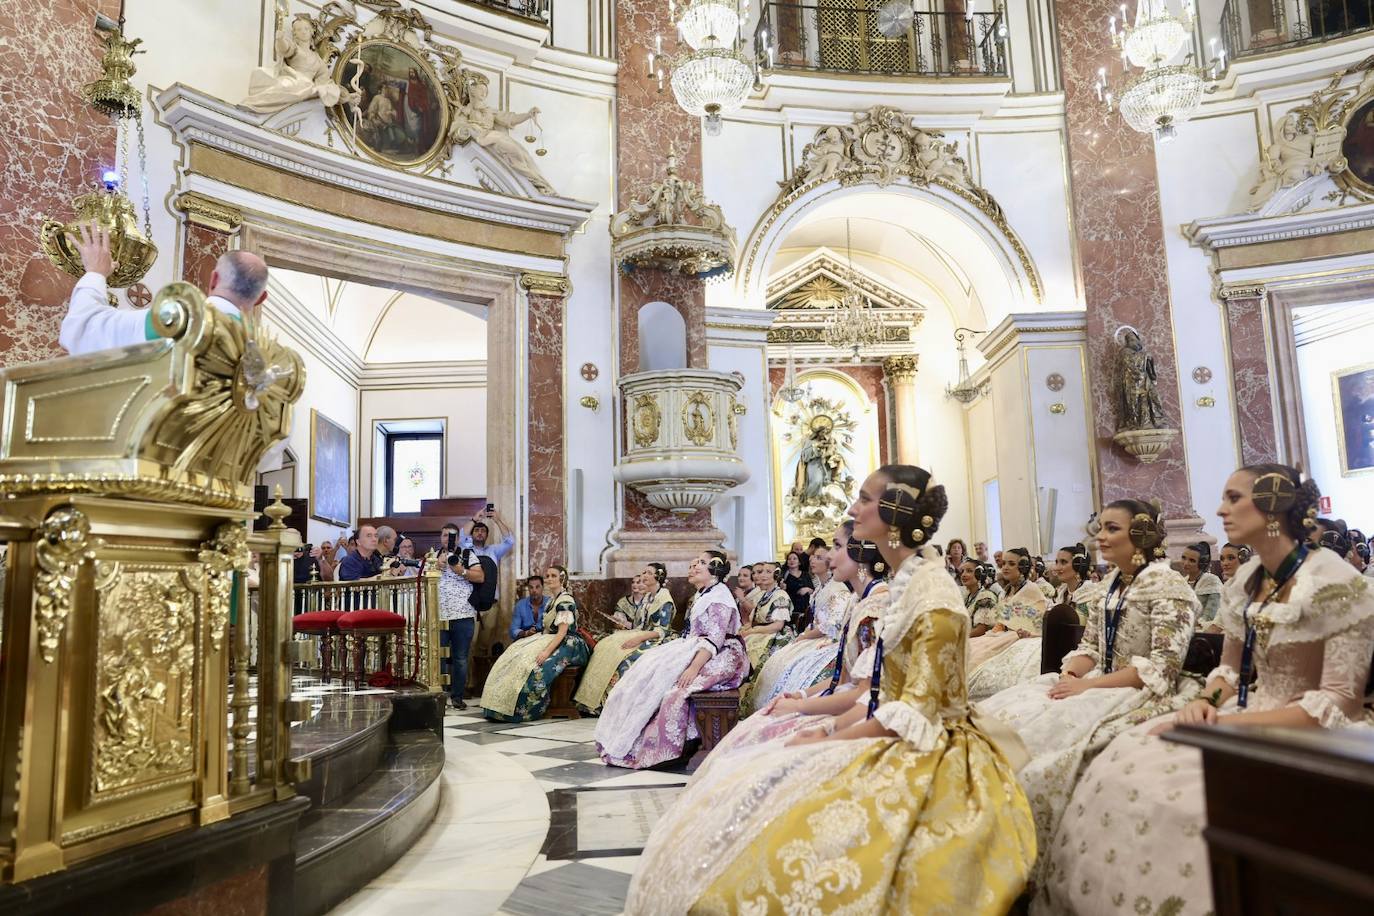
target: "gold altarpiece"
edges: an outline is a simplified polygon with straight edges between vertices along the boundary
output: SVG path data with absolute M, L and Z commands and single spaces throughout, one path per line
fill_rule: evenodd
M 299 356 L 214 308 L 189 284 L 171 283 L 149 309 L 153 341 L 125 348 L 0 371 L 0 541 L 7 542 L 0 708 L 0 860 L 4 882 L 21 882 L 157 836 L 222 820 L 245 810 L 291 797 L 306 767 L 290 760 L 288 724 L 302 715 L 289 698 L 292 553 L 300 538 L 281 524 L 285 506 L 268 507 L 274 527 L 252 535 L 251 481 L 262 455 L 289 432 L 292 408 L 306 381 Z M 252 552 L 260 555 L 257 658 L 250 658 L 248 625 L 232 626 L 238 608 L 248 608 L 243 582 Z

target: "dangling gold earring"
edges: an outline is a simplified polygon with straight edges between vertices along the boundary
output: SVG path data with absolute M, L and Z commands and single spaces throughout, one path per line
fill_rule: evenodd
M 888 541 L 890 548 L 895 549 L 901 547 L 901 534 L 900 529 L 894 525 L 889 528 Z
M 1141 551 L 1139 549 L 1133 554 L 1132 559 L 1133 566 L 1138 570 L 1145 565 L 1145 559 Z
M 1276 515 L 1269 515 L 1266 527 L 1266 536 L 1272 539 L 1278 538 L 1282 532 Z

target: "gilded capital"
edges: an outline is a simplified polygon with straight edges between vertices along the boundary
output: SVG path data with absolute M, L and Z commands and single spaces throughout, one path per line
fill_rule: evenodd
M 914 383 L 918 368 L 919 356 L 915 354 L 904 354 L 886 357 L 882 364 L 885 376 L 892 381 L 900 383 Z
M 185 215 L 189 223 L 225 233 L 232 233 L 238 230 L 243 221 L 243 214 L 236 208 L 194 192 L 184 192 L 175 199 L 174 208 Z
M 532 294 L 556 297 L 567 297 L 571 291 L 571 283 L 568 277 L 562 275 L 542 272 L 525 272 L 520 274 L 519 281 L 521 288 Z
M 1224 301 L 1229 301 L 1235 299 L 1262 299 L 1266 293 L 1264 284 L 1222 284 L 1218 291 L 1219 298 Z

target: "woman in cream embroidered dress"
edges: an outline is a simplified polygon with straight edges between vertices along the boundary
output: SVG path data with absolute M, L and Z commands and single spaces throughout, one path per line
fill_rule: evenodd
M 843 557 L 852 531 L 853 521 L 846 521 L 835 533 L 832 550 L 827 559 L 831 578 L 816 592 L 813 617 L 808 628 L 790 643 L 772 654 L 755 681 L 752 707 L 761 708 L 781 693 L 807 689 L 821 679 L 835 660 L 840 635 L 855 597 L 849 586 L 835 575 L 836 558 Z
M 739 627 L 738 612 L 726 580 L 730 566 L 723 553 L 709 550 L 691 564 L 688 579 L 699 591 L 690 609 L 685 637 L 668 641 L 649 649 L 610 692 L 594 733 L 598 752 L 606 764 L 636 769 L 654 766 L 683 756 L 688 741 L 699 737 L 689 697 L 698 692 L 736 689 L 750 670 L 744 648 L 737 634 Z
M 1216 575 L 1210 572 L 1211 560 L 1211 547 L 1205 542 L 1199 542 L 1184 549 L 1181 556 L 1180 569 L 1199 599 L 1201 607 L 1198 617 L 1198 628 L 1201 629 L 1215 620 L 1220 608 L 1222 582 Z
M 1001 571 L 1006 582 L 1005 596 L 994 613 L 994 624 L 989 630 L 969 640 L 968 677 L 968 695 L 971 700 L 983 699 L 1003 689 L 1039 676 L 1041 665 L 1041 626 L 1049 603 L 1040 585 L 1030 580 L 1029 574 L 1033 569 L 1033 561 L 1026 548 L 1013 548 L 1002 552 Z
M 1192 636 L 1197 602 L 1184 577 L 1170 568 L 1163 556 L 1164 531 L 1153 506 L 1134 500 L 1112 502 L 1100 515 L 1099 549 L 1104 559 L 1116 567 L 1108 576 L 1104 595 L 1092 604 L 1080 646 L 1065 656 L 1062 675 L 1045 674 L 1028 683 L 1014 686 L 978 703 L 979 713 L 998 717 L 1017 731 L 1032 759 L 1017 775 L 1030 800 L 1041 850 L 1047 849 L 1082 768 L 1116 736 L 1134 723 L 1180 708 L 1188 697 L 1180 692 L 1182 665 Z
M 1047 855 L 1049 863 L 1036 909 L 1042 913 L 1075 913 L 1087 916 L 1136 913 L 1199 916 L 1213 912 L 1208 853 L 1202 833 L 1206 823 L 1201 756 L 1198 750 L 1159 739 L 1158 733 L 1177 724 L 1346 729 L 1361 721 L 1363 695 L 1374 645 L 1374 588 L 1330 550 L 1299 551 L 1304 521 L 1320 499 L 1316 485 L 1285 465 L 1259 465 L 1239 470 L 1228 479 L 1218 512 L 1229 541 L 1253 547 L 1255 554 L 1224 587 L 1220 619 L 1225 634 L 1221 665 L 1211 673 L 1201 696 L 1170 717 L 1145 723 L 1117 737 L 1084 773 Z M 1249 667 L 1259 678 L 1242 698 L 1238 691 Z M 1250 627 L 1256 635 L 1252 657 L 1247 659 L 1243 647 Z
M 769 743 L 780 743 L 804 728 L 824 725 L 826 721 L 847 712 L 855 703 L 867 703 L 874 665 L 874 653 L 882 616 L 888 609 L 889 587 L 886 577 L 887 567 L 874 543 L 851 539 L 840 549 L 832 551 L 834 578 L 851 586 L 859 599 L 852 607 L 842 633 L 845 645 L 842 654 L 837 646 L 832 647 L 830 667 L 839 660 L 839 668 L 828 670 L 820 681 L 805 689 L 780 693 L 761 709 L 741 722 L 725 736 L 693 775 L 698 779 L 724 760 L 727 767 L 737 766 L 739 756 Z
M 497 659 L 488 676 L 481 700 L 484 717 L 492 721 L 521 722 L 537 720 L 543 716 L 551 700 L 550 687 L 567 666 L 585 666 L 590 654 L 586 643 L 576 631 L 577 604 L 567 589 L 567 570 L 560 566 L 549 566 L 546 581 L 553 583 L 547 609 L 543 617 L 541 633 L 516 641 Z
M 739 635 L 745 642 L 752 671 L 760 672 L 771 654 L 791 641 L 790 621 L 793 608 L 788 594 L 778 581 L 780 570 L 777 563 L 769 561 L 755 564 L 753 568 L 753 583 L 760 594 L 748 619 L 749 623 L 740 629 Z
M 957 577 L 964 590 L 965 596 L 965 608 L 971 621 L 970 639 L 982 635 L 990 630 L 996 622 L 995 617 L 998 601 L 997 596 L 988 586 L 995 574 L 990 566 L 986 567 L 974 560 L 965 560 L 956 568 Z
M 931 486 L 928 472 L 909 466 L 884 466 L 867 478 L 852 509 L 856 537 L 879 540 L 885 562 L 898 567 L 882 638 L 881 692 L 876 713 L 869 718 L 867 704 L 857 705 L 824 728 L 809 729 L 743 767 L 720 767 L 707 779 L 694 780 L 654 828 L 628 893 L 627 914 L 731 913 L 913 913 L 1005 914 L 1020 894 L 1036 852 L 1029 809 L 1004 753 L 971 722 L 963 690 L 964 644 L 969 623 L 957 588 L 936 553 L 919 554 L 948 506 L 943 487 Z
M 583 674 L 574 701 L 583 712 L 593 715 L 599 713 L 609 692 L 634 663 L 639 660 L 652 644 L 672 638 L 671 626 L 676 609 L 672 596 L 665 587 L 667 576 L 666 567 L 659 563 L 651 563 L 635 579 L 641 598 L 628 609 L 623 629 L 614 630 L 599 641 Z

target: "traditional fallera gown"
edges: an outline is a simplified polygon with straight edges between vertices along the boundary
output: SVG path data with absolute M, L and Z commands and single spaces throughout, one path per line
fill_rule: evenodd
M 1198 625 L 1199 629 L 1215 620 L 1220 610 L 1222 587 L 1220 579 L 1214 574 L 1210 572 L 1204 572 L 1199 577 L 1196 583 L 1192 586 L 1199 600 L 1201 607 L 1198 617 Z
M 1010 686 L 1037 677 L 1040 672 L 1041 644 L 1040 633 L 1048 603 L 1042 590 L 1037 583 L 1026 580 L 1015 593 L 1005 596 L 994 611 L 992 622 L 1004 624 L 1008 630 L 1000 632 L 988 632 L 968 640 L 968 695 L 971 700 L 982 699 Z M 1016 633 L 1019 628 L 1034 634 L 1029 638 L 1019 638 Z
M 996 612 L 998 601 L 996 594 L 989 589 L 980 587 L 977 591 L 971 594 L 964 590 L 965 609 L 969 613 L 971 626 L 983 625 L 989 627 L 996 623 Z
M 733 913 L 929 913 L 933 904 L 949 914 L 1005 914 L 1020 893 L 1035 857 L 1034 829 L 1027 804 L 1005 755 L 971 720 L 963 688 L 964 641 L 969 623 L 958 590 L 933 551 L 906 560 L 892 582 L 893 603 L 884 623 L 880 705 L 875 716 L 896 736 L 821 742 L 773 749 L 752 759 L 749 766 L 721 766 L 693 781 L 654 828 L 627 896 L 628 914 Z
M 677 607 L 666 587 L 636 603 L 621 599 L 627 607 L 617 606 L 617 610 L 624 614 L 632 627 L 627 630 L 612 630 L 598 642 L 584 671 L 574 700 L 579 709 L 588 714 L 598 714 L 609 692 L 623 675 L 653 646 L 672 637 L 671 625 Z M 654 635 L 657 639 L 628 650 L 622 647 L 626 638 Z
M 744 638 L 751 667 L 754 672 L 760 672 L 770 655 L 775 651 L 790 642 L 793 635 L 790 629 L 790 621 L 793 608 L 788 594 L 780 585 L 767 592 L 759 595 L 750 619 L 751 625 L 760 626 L 779 621 L 784 622 L 782 629 L 774 633 L 751 634 Z
M 851 608 L 844 634 L 845 644 L 839 679 L 834 678 L 832 670 L 825 678 L 826 684 L 833 684 L 833 693 L 852 692 L 858 682 L 870 679 L 873 674 L 877 638 L 882 629 L 882 619 L 889 611 L 890 586 L 886 580 L 874 580 L 867 586 L 865 595 Z M 695 779 L 702 779 L 717 766 L 736 767 L 749 756 L 775 749 L 797 732 L 833 720 L 834 716 L 793 714 L 765 716 L 755 713 L 737 724 L 708 755 L 694 774 Z M 866 691 L 852 693 L 852 702 L 867 704 L 871 693 Z M 832 660 L 839 657 L 838 646 L 832 649 Z
M 481 700 L 484 716 L 492 721 L 520 722 L 537 720 L 543 716 L 550 702 L 552 684 L 567 666 L 585 666 L 590 654 L 587 644 L 576 631 L 577 604 L 570 593 L 564 591 L 551 600 L 542 620 L 542 632 L 513 642 L 497 659 L 488 676 Z M 568 628 L 561 644 L 541 666 L 534 663 L 545 647 L 557 640 L 557 628 L 565 623 Z
M 1168 717 L 1146 722 L 1118 736 L 1085 771 L 1046 854 L 1045 879 L 1032 909 L 1039 913 L 1075 913 L 1087 916 L 1142 913 L 1199 916 L 1213 911 L 1208 852 L 1202 833 L 1206 821 L 1201 754 L 1195 749 L 1147 735 Z M 1225 635 L 1221 664 L 1211 675 L 1238 686 L 1246 631 L 1245 612 L 1259 621 L 1253 659 L 1259 677 L 1248 698 L 1248 713 L 1298 705 L 1325 729 L 1364 727 L 1362 702 L 1374 644 L 1374 586 L 1332 551 L 1314 549 L 1297 572 L 1288 601 L 1251 605 L 1244 586 L 1261 566 L 1258 557 L 1247 562 L 1225 586 L 1219 618 Z M 1234 696 L 1220 710 L 1219 722 L 1240 710 Z M 1253 804 L 1263 808 L 1266 799 L 1256 796 Z
M 639 769 L 653 766 L 682 756 L 687 741 L 699 737 L 690 700 L 692 693 L 737 688 L 749 672 L 747 655 L 738 634 L 738 610 L 729 588 L 721 582 L 699 593 L 690 608 L 685 637 L 650 647 L 638 662 L 622 677 L 607 698 L 595 731 L 598 754 L 606 764 Z M 676 682 L 688 668 L 697 652 L 704 648 L 711 656 L 688 687 L 678 687 Z
M 1093 605 L 1079 647 L 1065 655 L 1064 662 L 1083 656 L 1094 664 L 1086 678 L 1106 674 L 1107 620 L 1118 620 L 1112 655 L 1111 672 L 1134 666 L 1145 687 L 1090 688 L 1075 696 L 1055 701 L 1047 693 L 1060 677 L 1051 673 L 1009 688 L 977 704 L 981 713 L 998 717 L 1012 727 L 1022 739 L 1032 759 L 1017 773 L 1035 815 L 1039 847 L 1046 850 L 1082 769 L 1116 736 L 1137 722 L 1180 708 L 1196 693 L 1196 683 L 1180 676 L 1193 631 L 1197 602 L 1185 578 L 1160 561 L 1143 568 L 1123 596 L 1114 569 Z
M 785 691 L 808 688 L 832 670 L 837 655 L 838 641 L 850 608 L 854 601 L 854 595 L 844 583 L 831 579 L 817 591 L 812 626 L 826 635 L 820 638 L 803 640 L 798 638 L 772 653 L 754 682 L 751 710 L 760 708 L 776 695 Z

